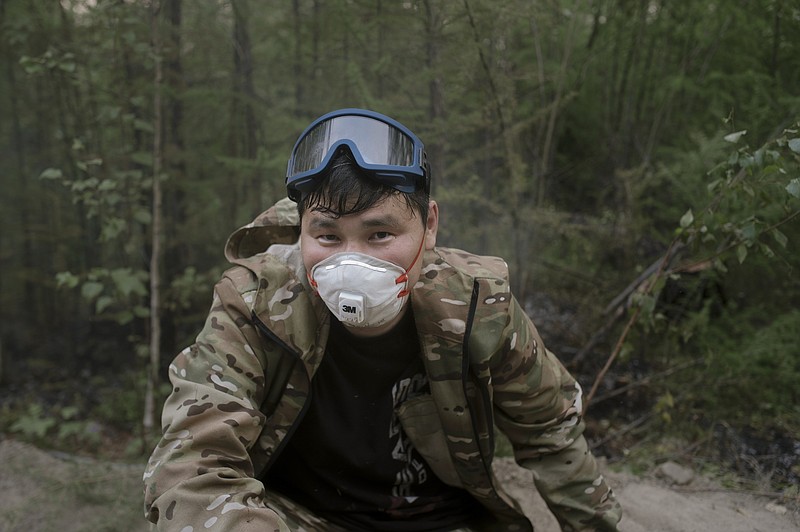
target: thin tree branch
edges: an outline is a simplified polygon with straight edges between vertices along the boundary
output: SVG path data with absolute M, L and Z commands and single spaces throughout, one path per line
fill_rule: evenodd
M 585 414 L 602 380 L 619 354 L 630 331 L 638 319 L 641 312 L 641 307 L 637 307 L 628 321 L 623 332 L 620 336 L 614 349 L 608 358 L 605 364 L 597 376 L 584 402 L 583 414 Z M 656 282 L 664 271 L 669 261 L 667 260 L 673 255 L 673 249 L 680 243 L 674 238 L 663 258 L 658 271 L 650 280 L 650 282 L 643 292 L 648 295 L 652 290 Z
M 703 359 L 696 359 L 669 368 L 663 371 L 654 374 L 650 374 L 638 380 L 607 393 L 596 397 L 594 401 L 595 404 L 615 397 L 635 388 L 647 385 L 653 381 L 673 374 L 688 368 L 702 363 Z

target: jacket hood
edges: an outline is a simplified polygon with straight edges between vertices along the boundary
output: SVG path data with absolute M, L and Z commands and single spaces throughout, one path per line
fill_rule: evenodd
M 284 198 L 256 217 L 253 221 L 237 230 L 228 239 L 225 249 L 225 256 L 228 261 L 233 262 L 238 259 L 245 259 L 265 251 L 272 244 L 295 244 L 300 237 L 300 222 L 296 203 L 288 198 Z

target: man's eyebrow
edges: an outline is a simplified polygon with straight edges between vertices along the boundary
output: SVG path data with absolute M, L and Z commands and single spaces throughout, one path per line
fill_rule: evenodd
M 371 218 L 367 218 L 363 220 L 362 225 L 365 227 L 396 227 L 402 224 L 395 216 L 389 215 L 384 215 Z
M 335 228 L 337 224 L 335 219 L 327 217 L 311 217 L 309 224 L 310 228 L 317 229 L 328 229 Z
M 389 214 L 385 215 L 379 215 L 362 219 L 361 224 L 364 228 L 387 227 L 393 228 L 402 225 L 402 221 L 395 216 Z M 323 230 L 336 229 L 339 225 L 339 219 L 325 216 L 315 216 L 309 218 L 309 228 L 315 230 Z

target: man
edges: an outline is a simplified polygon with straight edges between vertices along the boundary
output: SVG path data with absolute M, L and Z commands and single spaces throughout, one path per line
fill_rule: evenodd
M 565 530 L 615 530 L 621 509 L 599 471 L 582 435 L 580 387 L 542 343 L 538 333 L 510 292 L 504 261 L 435 246 L 440 210 L 429 198 L 430 176 L 422 142 L 409 130 L 391 118 L 366 110 L 342 109 L 316 119 L 297 140 L 289 162 L 286 181 L 288 197 L 229 238 L 225 255 L 234 265 L 217 285 L 208 319 L 195 344 L 178 355 L 169 370 L 174 389 L 163 410 L 163 435 L 144 474 L 147 517 L 162 530 L 269 530 L 533 530 L 530 523 L 491 472 L 496 426 L 509 437 L 517 463 L 532 470 L 536 486 Z

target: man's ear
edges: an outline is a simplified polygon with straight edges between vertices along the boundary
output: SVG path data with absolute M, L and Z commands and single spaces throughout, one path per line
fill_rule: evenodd
M 438 205 L 434 200 L 429 201 L 428 215 L 426 223 L 425 236 L 425 249 L 430 250 L 435 247 L 438 228 L 439 214 Z

